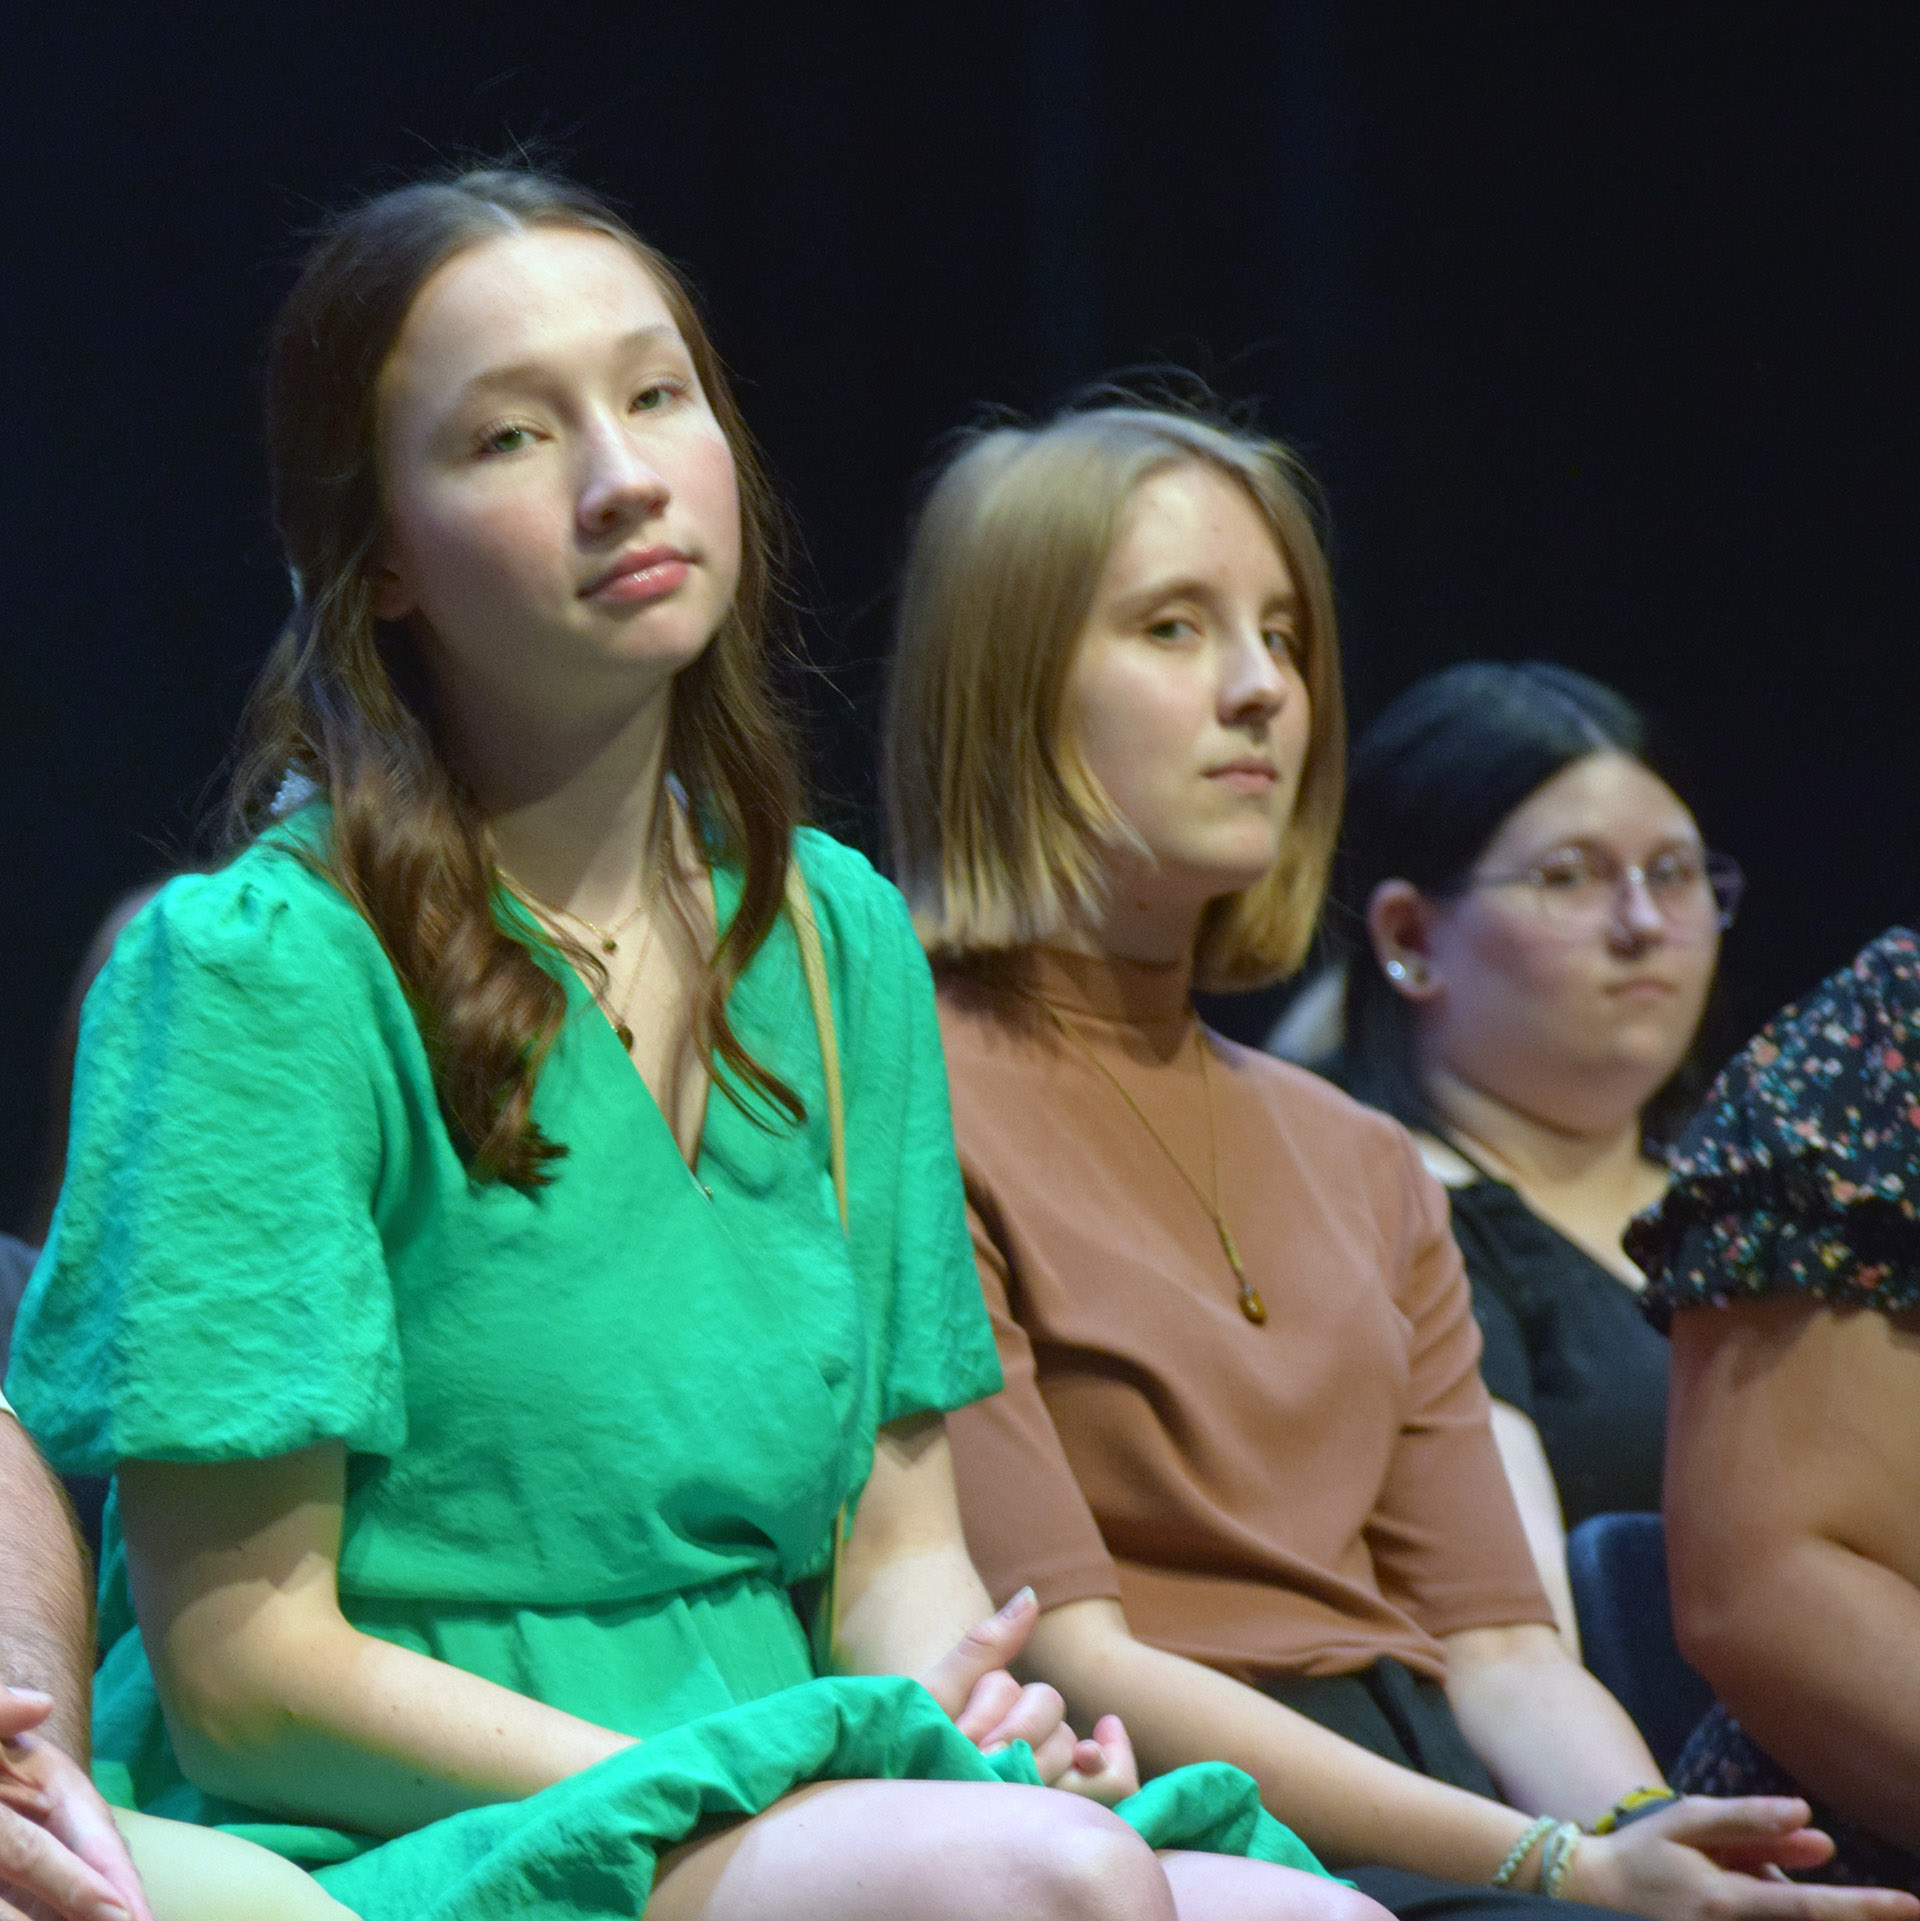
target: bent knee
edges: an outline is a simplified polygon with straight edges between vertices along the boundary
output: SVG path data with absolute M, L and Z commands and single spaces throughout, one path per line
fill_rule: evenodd
M 1017 1878 L 1034 1912 L 1054 1921 L 1169 1921 L 1174 1913 L 1171 1895 L 1155 1854 L 1139 1834 L 1106 1808 L 1069 1795 L 1049 1792 L 1049 1805 L 1021 1833 L 1016 1859 L 1004 1865 Z
M 330 1897 L 313 1878 L 291 1862 L 237 1836 L 213 1829 L 115 1809 L 114 1816 L 141 1878 L 156 1921 L 356 1921 L 351 1911 Z

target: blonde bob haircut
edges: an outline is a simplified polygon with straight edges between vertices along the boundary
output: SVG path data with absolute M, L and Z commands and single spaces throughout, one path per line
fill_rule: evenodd
M 1210 903 L 1196 940 L 1195 984 L 1219 990 L 1257 986 L 1295 972 L 1307 954 L 1336 841 L 1344 776 L 1345 731 L 1330 573 L 1305 496 L 1306 474 L 1286 447 L 1216 421 L 1157 406 L 1119 404 L 1069 411 L 1038 427 L 992 426 L 973 433 L 935 481 L 911 536 L 890 679 L 883 776 L 895 870 L 926 948 L 938 959 L 977 963 L 1055 938 L 1100 910 L 1104 849 L 1139 842 L 1076 750 L 1062 709 L 1070 665 L 1131 497 L 1146 478 L 1191 461 L 1211 466 L 1243 489 L 1268 526 L 1292 576 L 1299 602 L 1300 659 L 1312 716 L 1306 762 L 1280 860 L 1258 883 Z

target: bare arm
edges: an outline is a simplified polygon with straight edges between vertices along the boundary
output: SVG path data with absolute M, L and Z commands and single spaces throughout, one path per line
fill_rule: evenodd
M 984 1753 L 1021 1739 L 1028 1741 L 1044 1782 L 1109 1803 L 1139 1788 L 1138 1774 L 1123 1726 L 1110 1714 L 1087 1718 L 1093 1737 L 1080 1740 L 1065 1720 L 1061 1693 L 1043 1681 L 1021 1685 L 1008 1670 L 1028 1640 L 1039 1608 L 1027 1589 L 996 1614 L 966 1549 L 944 1420 L 930 1415 L 883 1429 L 842 1569 L 836 1664 L 867 1672 L 908 1674 L 921 1680 Z
M 134 1595 L 175 1749 L 185 1774 L 203 1789 L 285 1815 L 380 1834 L 403 1832 L 469 1806 L 527 1796 L 630 1745 L 629 1740 L 438 1661 L 359 1633 L 340 1614 L 336 1586 L 344 1481 L 344 1453 L 332 1443 L 268 1461 L 186 1466 L 129 1461 L 120 1470 L 121 1509 Z
M 1490 1402 L 1493 1436 L 1537 1572 L 1554 1614 L 1556 1625 L 1569 1651 L 1579 1657 L 1579 1636 L 1566 1560 L 1566 1532 L 1558 1494 L 1535 1422 L 1513 1406 L 1496 1398 Z
M 92 1666 L 92 1610 L 84 1559 L 61 1488 L 12 1414 L 0 1412 L 0 1683 L 35 1689 L 52 1696 L 55 1705 L 40 1732 L 84 1768 L 89 1756 L 89 1701 Z
M 1037 1625 L 1024 1666 L 1058 1685 L 1075 1714 L 1110 1705 L 1125 1717 L 1148 1774 L 1192 1761 L 1224 1758 L 1256 1776 L 1266 1805 L 1334 1865 L 1382 1862 L 1469 1884 L 1487 1882 L 1528 1822 L 1514 1808 L 1444 1785 L 1374 1755 L 1232 1678 L 1133 1640 L 1117 1602 L 1090 1599 L 1049 1610 Z M 1920 1909 L 1911 1896 L 1872 1890 L 1804 1886 L 1728 1872 L 1716 1860 L 1747 1868 L 1814 1865 L 1831 1851 L 1815 1837 L 1796 1833 L 1805 1803 L 1759 1799 L 1729 1802 L 1689 1800 L 1610 1836 L 1583 1840 L 1567 1890 L 1570 1897 L 1669 1921 L 1910 1921 Z M 1516 1879 L 1523 1891 L 1537 1885 L 1537 1848 Z M 1565 1665 L 1573 1667 L 1550 1629 L 1533 1627 Z M 1528 1713 L 1545 1724 L 1554 1710 L 1536 1702 Z
M 873 1473 L 861 1499 L 841 1570 L 836 1666 L 867 1673 L 922 1674 L 994 1609 L 965 1547 L 944 1421 L 930 1416 L 884 1429 L 878 1438 Z
M 1755 1740 L 1808 1789 L 1903 1847 L 1920 1850 L 1920 1477 L 1920 1314 L 1847 1313 L 1794 1297 L 1676 1314 L 1665 1498 L 1677 1633 L 1684 1651 Z
M 1076 1717 L 1109 1707 L 1125 1720 L 1146 1773 L 1159 1773 L 1193 1760 L 1224 1759 L 1244 1768 L 1261 1784 L 1263 1800 L 1332 1864 L 1384 1863 L 1466 1882 L 1488 1881 L 1526 1823 L 1518 1813 L 1380 1758 L 1235 1679 L 1132 1638 L 1119 1603 L 1095 1598 L 1049 1609 L 1035 1630 L 1023 1668 L 1059 1687 Z
M 107 1914 L 116 1907 L 133 1921 L 150 1921 L 149 1909 L 108 1810 L 87 1777 L 93 1617 L 85 1561 L 59 1484 L 11 1413 L 0 1410 L 0 1684 L 40 1692 L 52 1705 L 26 1696 L 0 1692 L 0 1773 L 14 1790 L 32 1792 L 38 1805 L 0 1805 L 0 1912 L 15 1913 L 9 1902 L 33 1897 L 36 1913 L 81 1917 Z
M 1460 1632 L 1445 1639 L 1448 1701 L 1468 1741 L 1508 1799 L 1517 1807 L 1566 1819 L 1591 1820 L 1633 1787 L 1659 1783 L 1659 1768 L 1629 1717 L 1603 1686 L 1574 1659 L 1555 1630 L 1540 1624 Z

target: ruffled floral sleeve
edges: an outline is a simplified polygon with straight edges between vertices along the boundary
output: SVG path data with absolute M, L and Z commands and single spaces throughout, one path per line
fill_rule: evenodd
M 1803 1002 L 1786 1009 L 1723 1071 L 1672 1157 L 1673 1182 L 1662 1202 L 1628 1227 L 1626 1249 L 1649 1276 L 1646 1311 L 1663 1328 L 1675 1308 L 1726 1305 L 1788 1292 L 1889 1311 L 1920 1305 L 1920 938 L 1903 928 L 1883 934 Z

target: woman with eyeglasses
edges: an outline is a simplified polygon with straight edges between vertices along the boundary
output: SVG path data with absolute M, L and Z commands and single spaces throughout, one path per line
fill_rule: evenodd
M 1691 811 L 1650 764 L 1644 721 L 1620 695 L 1571 670 L 1539 664 L 1466 663 L 1422 679 L 1381 713 L 1355 749 L 1346 816 L 1345 894 L 1358 934 L 1348 969 L 1345 1043 L 1332 1068 L 1344 1086 L 1414 1128 L 1429 1166 L 1449 1189 L 1453 1230 L 1466 1260 L 1503 1461 L 1563 1631 L 1573 1627 L 1562 1531 L 1593 1513 L 1660 1506 L 1667 1349 L 1639 1312 L 1640 1275 L 1620 1246 L 1628 1220 L 1658 1199 L 1667 1180 L 1658 1145 L 1691 1104 L 1686 1065 L 1742 881 L 1736 864 L 1705 849 Z

